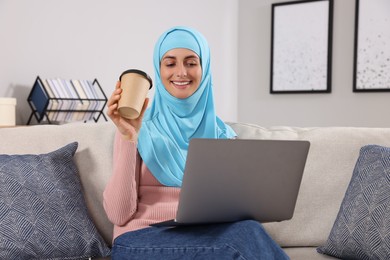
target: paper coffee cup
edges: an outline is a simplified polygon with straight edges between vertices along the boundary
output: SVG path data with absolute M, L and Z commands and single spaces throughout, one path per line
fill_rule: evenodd
M 140 70 L 135 69 L 131 69 L 123 72 L 119 79 L 121 83 L 122 92 L 121 97 L 118 103 L 118 110 L 121 116 L 130 119 L 134 119 L 138 118 L 140 114 L 145 100 L 148 92 L 152 87 L 152 81 L 150 77 L 144 72 Z

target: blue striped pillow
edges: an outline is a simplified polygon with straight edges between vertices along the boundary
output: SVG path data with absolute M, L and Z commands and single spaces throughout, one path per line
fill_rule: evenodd
M 79 144 L 75 141 L 51 153 L 36 155 L 0 155 L 0 259 L 76 259 L 110 255 L 110 251 L 89 217 L 82 191 L 77 169 L 73 157 Z
M 325 254 L 344 259 L 390 259 L 390 148 L 376 145 L 368 145 L 361 148 L 359 157 L 355 166 L 352 177 L 343 200 L 338 214 L 326 244 L 317 248 L 318 253 Z

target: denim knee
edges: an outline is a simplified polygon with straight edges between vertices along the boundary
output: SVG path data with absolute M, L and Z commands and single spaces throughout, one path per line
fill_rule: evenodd
M 190 260 L 194 259 L 203 260 L 213 260 L 217 259 L 224 260 L 251 260 L 251 258 L 246 258 L 238 251 L 233 247 L 229 245 L 225 245 L 201 246 L 195 246 L 179 247 L 175 246 L 169 247 L 138 247 L 136 248 L 118 245 L 114 245 L 111 256 L 112 260 L 124 260 L 128 259 L 135 260 L 148 259 L 152 260 L 155 259 L 174 260 L 178 259 L 183 260 Z

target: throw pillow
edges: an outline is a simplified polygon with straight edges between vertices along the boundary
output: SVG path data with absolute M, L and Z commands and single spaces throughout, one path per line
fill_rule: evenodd
M 325 254 L 344 259 L 390 259 L 390 148 L 376 145 L 368 145 L 361 148 L 358 160 L 355 166 L 352 177 L 343 200 L 338 214 L 326 244 L 317 248 L 318 253 Z
M 23 155 L 0 155 L 0 259 L 79 259 L 83 258 L 108 256 L 111 252 L 89 217 L 82 191 L 77 169 L 73 157 L 79 144 L 75 141 L 51 153 L 36 155 L 29 154 Z

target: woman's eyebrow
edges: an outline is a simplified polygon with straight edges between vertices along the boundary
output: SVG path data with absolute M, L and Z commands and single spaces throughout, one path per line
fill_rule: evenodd
M 198 59 L 200 58 L 196 55 L 191 55 L 187 56 L 184 58 L 185 60 L 188 59 Z M 162 58 L 164 59 L 162 60 L 169 59 L 177 59 L 177 57 L 175 56 L 166 56 Z
M 186 56 L 185 59 L 199 59 L 199 57 L 195 55 L 188 55 L 190 56 Z
M 176 57 L 174 56 L 165 56 L 164 55 L 163 60 L 168 59 L 176 59 Z

